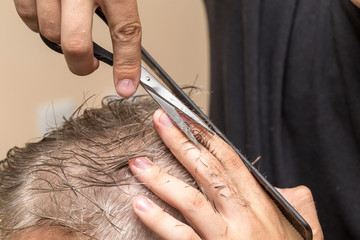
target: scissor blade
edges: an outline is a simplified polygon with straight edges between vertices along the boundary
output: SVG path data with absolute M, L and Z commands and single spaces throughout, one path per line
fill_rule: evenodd
M 142 66 L 140 82 L 147 92 L 152 92 L 164 101 L 166 102 L 177 109 L 182 113 L 189 118 L 194 122 L 199 125 L 204 129 L 212 134 L 213 134 L 213 131 L 195 114 L 185 105 L 178 99 L 164 86 L 155 78 Z
M 172 120 L 180 129 L 189 139 L 192 142 L 199 148 L 201 148 L 201 146 L 192 133 L 189 127 L 184 121 L 174 107 L 173 107 L 161 98 L 159 97 L 155 94 L 150 91 L 147 91 L 150 95 L 160 106 L 168 115 Z

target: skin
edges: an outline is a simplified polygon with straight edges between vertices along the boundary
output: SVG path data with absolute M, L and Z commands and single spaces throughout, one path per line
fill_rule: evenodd
M 146 158 L 132 159 L 129 164 L 131 169 L 138 178 L 156 194 L 171 205 L 179 209 L 188 220 L 189 225 L 185 225 L 164 212 L 150 200 L 143 196 L 136 197 L 133 203 L 133 209 L 138 216 L 147 226 L 164 239 L 297 239 L 298 235 L 287 222 L 277 208 L 264 192 L 231 148 L 217 137 L 208 136 L 210 149 L 216 149 L 216 157 L 205 148 L 199 150 L 188 141 L 177 128 L 173 126 L 167 117 L 161 110 L 154 115 L 154 123 L 161 137 L 180 162 L 184 165 L 203 188 L 208 199 L 201 193 L 163 171 Z M 77 75 L 88 75 L 98 68 L 99 62 L 93 55 L 91 34 L 93 13 L 99 5 L 103 10 L 108 20 L 114 55 L 114 82 L 117 93 L 125 98 L 133 95 L 138 87 L 140 75 L 140 66 L 141 26 L 138 13 L 136 0 L 14 0 L 17 12 L 28 27 L 35 32 L 41 32 L 46 38 L 62 45 L 64 56 L 70 70 Z M 303 186 L 279 190 L 283 195 L 308 222 L 312 228 L 315 239 L 324 239 L 317 216 L 314 202 L 310 190 Z M 351 0 L 355 5 L 360 6 L 360 0 Z M 211 202 L 216 206 L 216 212 Z M 38 234 L 36 231 L 28 234 Z
M 360 0 L 351 0 L 351 2 L 352 2 L 358 7 L 360 7 Z
M 86 75 L 91 73 L 99 67 L 99 61 L 93 56 L 92 37 L 92 24 L 94 12 L 97 7 L 101 7 L 108 20 L 114 55 L 114 65 L 113 70 L 115 87 L 118 94 L 124 97 L 129 97 L 134 94 L 139 84 L 141 63 L 141 27 L 136 0 L 14 0 L 15 6 L 19 15 L 28 27 L 35 32 L 41 32 L 45 37 L 54 42 L 61 44 L 68 67 L 74 74 L 81 75 Z
M 161 138 L 176 157 L 192 175 L 204 191 L 205 195 L 176 178 L 163 171 L 146 157 L 133 159 L 129 163 L 130 168 L 136 177 L 158 196 L 165 201 L 182 212 L 190 225 L 182 223 L 165 212 L 149 199 L 144 196 L 139 196 L 133 200 L 133 210 L 144 223 L 163 239 L 268 239 L 302 239 L 284 217 L 275 205 L 263 190 L 234 151 L 217 136 L 207 135 L 208 149 L 204 147 L 200 149 L 193 145 L 179 129 L 173 125 L 170 119 L 161 109 L 154 114 L 153 122 Z M 310 190 L 303 186 L 290 189 L 279 189 L 280 193 L 285 197 L 306 220 L 310 225 L 313 231 L 314 239 L 323 239 L 323 234 L 317 216 L 314 201 Z
M 81 75 L 87 75 L 96 70 L 99 66 L 99 61 L 93 56 L 92 41 L 92 20 L 95 9 L 100 6 L 104 12 L 108 20 L 114 55 L 114 64 L 113 71 L 115 88 L 118 94 L 123 97 L 131 97 L 136 91 L 139 84 L 141 64 L 141 27 L 136 0 L 27 0 L 14 0 L 15 6 L 19 15 L 28 27 L 35 32 L 41 32 L 45 37 L 54 42 L 61 44 L 68 67 L 74 74 Z M 351 0 L 356 6 L 360 7 L 360 0 Z
M 8 240 L 78 240 L 81 239 L 77 237 L 70 233 L 65 231 L 65 230 L 58 227 L 44 226 L 43 227 L 37 228 L 31 228 L 15 233 L 8 238 Z
M 154 113 L 153 121 L 158 133 L 165 143 L 176 157 L 192 175 L 203 189 L 203 193 L 165 172 L 146 157 L 131 159 L 128 166 L 137 178 L 159 197 L 174 207 L 181 211 L 189 224 L 184 224 L 165 212 L 153 202 L 144 196 L 138 196 L 134 198 L 132 205 L 134 211 L 141 221 L 164 240 L 197 239 L 239 239 L 268 240 L 291 239 L 303 239 L 288 222 L 257 182 L 234 151 L 218 137 L 205 133 L 207 147 L 197 148 L 187 138 L 172 122 L 163 110 L 159 110 Z M 311 226 L 315 240 L 323 240 L 323 234 L 319 223 L 313 198 L 310 190 L 302 185 L 295 188 L 278 190 L 287 200 L 305 219 Z M 50 240 L 65 239 L 71 240 L 79 238 L 56 227 L 46 227 L 32 228 L 13 234 L 9 239 L 37 239 Z

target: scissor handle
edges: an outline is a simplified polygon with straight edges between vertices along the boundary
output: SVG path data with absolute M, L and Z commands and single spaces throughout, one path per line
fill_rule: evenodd
M 99 60 L 111 66 L 113 65 L 113 54 L 107 50 L 98 45 L 97 43 L 93 42 L 93 46 L 94 56 Z M 55 43 L 49 40 L 40 33 L 40 36 L 44 43 L 51 49 L 58 53 L 63 54 L 63 52 L 61 46 L 61 45 Z
M 93 42 L 93 46 L 94 56 L 99 60 L 111 66 L 113 66 L 113 54 L 107 50 L 98 45 L 97 43 Z M 40 33 L 40 36 L 44 43 L 51 49 L 61 54 L 63 54 L 62 50 L 61 45 L 55 43 L 49 40 Z M 98 7 L 95 12 L 108 26 L 108 22 L 101 8 L 99 7 Z

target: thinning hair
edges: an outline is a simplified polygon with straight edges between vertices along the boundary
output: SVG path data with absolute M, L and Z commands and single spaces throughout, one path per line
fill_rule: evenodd
M 175 209 L 168 205 L 139 183 L 130 171 L 128 165 L 129 160 L 136 157 L 145 156 L 149 158 L 166 171 L 191 185 L 196 187 L 195 181 L 183 167 L 177 161 L 164 144 L 154 129 L 151 116 L 158 106 L 150 99 L 143 97 L 139 97 L 128 100 L 111 97 L 107 97 L 102 102 L 102 108 L 85 109 L 82 114 L 80 108 L 60 127 L 46 134 L 43 139 L 35 143 L 29 143 L 23 148 L 14 148 L 9 151 L 6 158 L 0 162 L 0 233 L 1 239 L 10 239 L 32 229 L 61 229 L 62 234 L 76 237 L 78 239 L 157 239 L 157 236 L 144 226 L 132 211 L 131 202 L 134 196 L 139 195 L 147 196 L 169 213 L 184 222 L 183 216 Z

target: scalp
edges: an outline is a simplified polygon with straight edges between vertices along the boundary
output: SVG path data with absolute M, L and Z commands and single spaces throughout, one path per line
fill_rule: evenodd
M 130 159 L 142 156 L 147 156 L 166 171 L 193 185 L 194 181 L 184 168 L 179 164 L 158 136 L 152 124 L 152 114 L 157 108 L 156 104 L 148 99 L 123 100 L 108 98 L 103 101 L 103 106 L 98 109 L 85 109 L 81 115 L 79 110 L 70 118 L 66 120 L 63 126 L 49 133 L 40 142 L 27 144 L 25 148 L 15 148 L 9 151 L 7 158 L 0 163 L 0 219 L 1 239 L 6 239 L 17 232 L 35 228 L 40 229 L 49 225 L 68 229 L 71 234 L 80 238 L 105 239 L 157 239 L 157 237 L 142 224 L 131 210 L 131 202 L 133 197 L 140 194 L 149 197 L 166 210 L 185 221 L 179 212 L 160 200 L 146 188 L 140 185 L 130 171 L 127 164 Z

